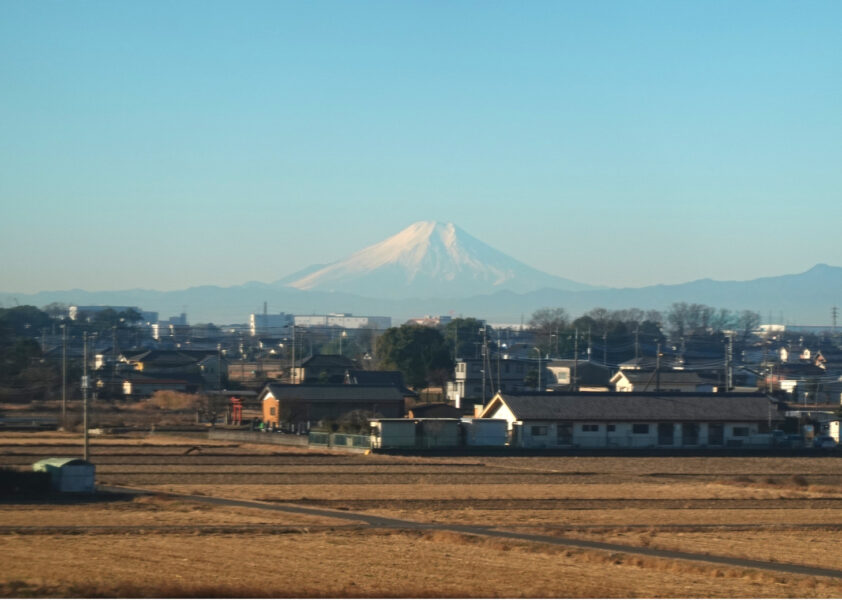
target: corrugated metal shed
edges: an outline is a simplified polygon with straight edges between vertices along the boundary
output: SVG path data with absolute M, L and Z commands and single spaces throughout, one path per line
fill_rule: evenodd
M 76 458 L 58 458 L 54 457 L 40 460 L 33 464 L 33 471 L 50 473 L 53 490 L 61 492 L 93 493 L 95 489 L 95 468 L 93 464 L 82 459 Z

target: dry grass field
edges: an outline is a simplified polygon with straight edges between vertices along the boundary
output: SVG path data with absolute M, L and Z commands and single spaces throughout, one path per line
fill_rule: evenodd
M 162 436 L 93 438 L 92 453 L 99 484 L 149 489 L 159 494 L 111 496 L 74 502 L 60 500 L 0 502 L 0 541 L 4 556 L 0 577 L 0 594 L 7 596 L 294 597 L 842 597 L 842 579 L 637 554 L 634 549 L 659 549 L 758 560 L 774 565 L 801 565 L 842 571 L 842 560 L 835 551 L 842 528 L 842 459 L 831 457 L 756 458 L 724 457 L 404 457 L 350 454 Z M 79 436 L 59 433 L 19 434 L 0 434 L 0 464 L 24 469 L 42 457 L 79 454 Z M 472 526 L 478 530 L 608 542 L 629 548 L 615 552 L 450 531 L 447 526 Z M 359 514 L 410 521 L 414 527 L 372 526 L 354 517 Z M 310 514 L 264 509 L 288 504 L 337 511 L 332 514 Z M 210 496 L 258 502 L 248 506 L 229 506 L 202 502 Z M 164 493 L 196 495 L 193 500 Z

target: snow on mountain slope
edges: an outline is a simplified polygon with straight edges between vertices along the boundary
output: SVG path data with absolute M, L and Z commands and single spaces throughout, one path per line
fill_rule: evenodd
M 552 288 L 572 291 L 594 289 L 590 286 L 547 274 L 532 268 L 508 256 L 473 237 L 451 223 L 444 224 L 433 221 L 415 223 L 392 237 L 355 253 L 345 259 L 324 267 L 292 281 L 284 281 L 287 285 L 303 290 L 340 291 L 371 297 L 395 298 L 406 297 L 454 297 L 508 290 L 522 293 L 544 288 Z

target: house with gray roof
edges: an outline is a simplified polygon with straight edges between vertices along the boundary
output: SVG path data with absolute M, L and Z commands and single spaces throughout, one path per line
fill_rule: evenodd
M 718 391 L 716 387 L 709 379 L 702 378 L 698 372 L 681 370 L 620 370 L 611 377 L 610 382 L 616 392 L 682 392 L 693 393 Z
M 258 401 L 262 407 L 264 423 L 274 427 L 289 425 L 307 429 L 320 421 L 329 420 L 337 420 L 352 412 L 361 411 L 377 417 L 392 418 L 404 417 L 404 392 L 394 385 L 376 385 L 372 386 L 339 384 L 290 384 L 270 383 L 265 386 L 258 396 Z
M 509 425 L 512 446 L 526 448 L 677 448 L 761 446 L 771 443 L 769 433 L 783 417 L 774 401 L 762 394 L 663 394 L 631 393 L 577 393 L 497 394 L 482 411 L 478 418 L 505 419 Z

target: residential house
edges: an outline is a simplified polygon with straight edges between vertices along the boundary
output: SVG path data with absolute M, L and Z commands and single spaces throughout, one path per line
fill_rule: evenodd
M 672 370 L 653 371 L 637 370 L 620 370 L 611 377 L 610 382 L 616 392 L 679 392 L 692 393 L 717 391 L 717 387 L 709 380 L 703 379 L 696 371 Z
M 779 357 L 781 363 L 791 363 L 795 364 L 812 362 L 812 358 L 813 354 L 809 348 L 798 346 L 781 346 L 779 349 Z
M 159 391 L 172 391 L 191 394 L 199 392 L 205 387 L 205 382 L 201 377 L 194 375 L 188 375 L 168 377 L 161 377 L 147 376 L 140 374 L 133 374 L 122 377 L 121 382 L 123 397 L 136 399 L 148 397 Z
M 490 372 L 486 373 L 483 367 L 483 360 L 479 358 L 473 359 L 456 359 L 453 380 L 448 382 L 446 388 L 446 397 L 456 408 L 462 408 L 475 403 L 484 404 L 497 390 L 504 391 L 520 391 L 525 389 L 524 379 L 529 372 L 537 367 L 536 361 L 508 358 L 493 358 L 489 360 Z M 482 398 L 484 388 L 486 397 Z
M 827 374 L 825 370 L 812 364 L 806 363 L 789 363 L 775 366 L 773 371 L 766 376 L 766 389 L 770 392 L 780 392 L 792 395 L 796 395 L 796 388 L 808 386 L 813 387 L 827 378 Z
M 766 396 L 757 394 L 551 393 L 538 394 L 497 394 L 481 413 L 480 418 L 503 418 L 509 423 L 512 446 L 527 448 L 624 448 L 731 447 L 771 444 L 769 432 L 783 417 L 775 403 Z
M 349 369 L 345 371 L 344 383 L 351 385 L 389 385 L 397 387 L 403 391 L 407 396 L 417 396 L 417 394 L 405 387 L 403 375 L 400 371 L 374 371 L 355 369 Z
M 400 389 L 394 386 L 372 386 L 337 384 L 288 384 L 270 383 L 265 386 L 258 396 L 258 401 L 262 407 L 264 423 L 276 428 L 293 425 L 299 430 L 303 427 L 308 428 L 322 420 L 337 420 L 354 411 L 359 411 L 387 418 L 399 418 L 404 416 L 404 395 Z
M 222 377 L 226 370 L 225 362 L 221 360 L 219 352 L 215 350 L 144 350 L 139 352 L 128 351 L 120 356 L 119 363 L 123 392 L 125 396 L 142 397 L 160 390 L 169 390 L 193 393 L 206 389 L 217 389 L 223 381 Z
M 550 359 L 542 364 L 542 390 L 559 391 L 574 391 L 573 382 L 575 376 L 579 391 L 609 391 L 609 384 L 611 377 L 609 369 L 604 366 L 587 360 L 559 359 Z
M 294 383 L 342 383 L 345 379 L 345 375 L 348 370 L 358 370 L 358 366 L 353 360 L 341 355 L 332 355 L 314 354 L 297 362 L 291 377 Z

